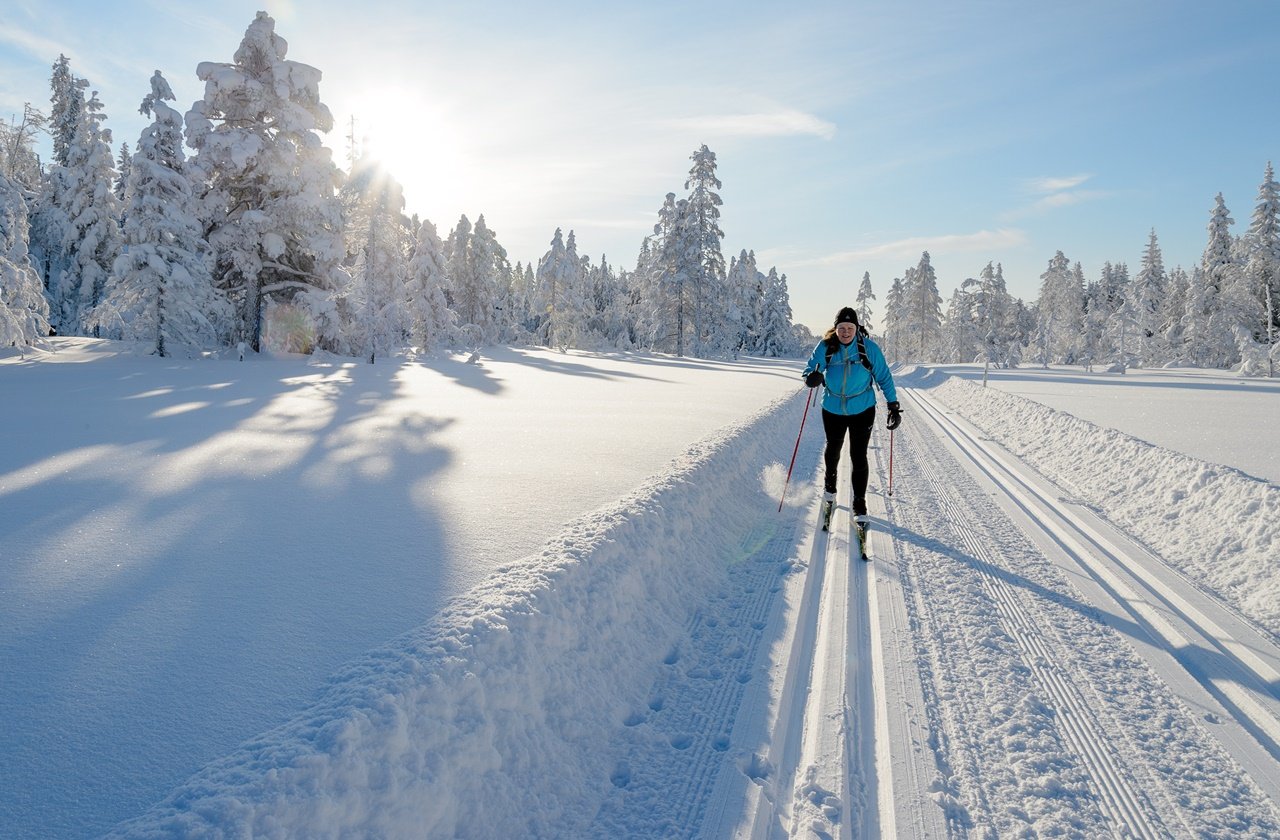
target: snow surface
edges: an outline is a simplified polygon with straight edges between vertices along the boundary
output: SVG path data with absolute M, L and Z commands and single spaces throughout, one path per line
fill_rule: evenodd
M 454 359 L 368 366 L 340 359 L 155 360 L 116 343 L 60 338 L 58 353 L 0 357 L 5 449 L 0 456 L 0 719 L 0 835 L 8 837 L 364 836 L 439 837 L 1022 836 L 1272 837 L 1280 834 L 1276 624 L 1276 486 L 1257 479 L 1251 437 L 1224 468 L 935 369 L 898 372 L 908 419 L 896 436 L 895 494 L 887 495 L 887 434 L 873 438 L 872 563 L 854 562 L 845 489 L 831 535 L 818 531 L 814 490 L 822 441 L 810 415 L 783 511 L 777 505 L 807 393 L 797 388 L 798 363 L 502 350 L 473 366 Z M 1176 568 L 1200 589 L 1181 596 L 1240 641 L 1231 611 L 1247 613 L 1272 636 L 1246 638 L 1262 687 L 1239 675 L 1226 639 L 1206 681 L 1184 662 L 1209 644 L 1161 642 L 1162 621 L 1114 570 L 1078 573 L 1071 529 L 1111 535 L 1124 564 Z M 995 474 L 966 464 L 939 405 L 982 430 L 969 446 L 998 446 L 1024 487 L 1020 503 L 1000 502 Z M 1216 407 L 1247 415 L 1272 393 L 1225 388 L 1210 394 Z M 1066 512 L 1041 537 L 1027 499 Z M 1194 536 L 1168 524 L 1186 518 L 1212 523 Z
M 0 703 L 0 837 L 86 836 L 141 811 L 190 774 L 254 736 L 291 718 L 315 699 L 329 676 L 368 651 L 420 626 L 449 602 L 540 547 L 572 520 L 626 495 L 696 441 L 799 386 L 795 364 L 769 361 L 712 362 L 651 356 L 603 356 L 497 349 L 478 366 L 453 359 L 373 366 L 340 359 L 161 360 L 117 342 L 55 338 L 57 353 L 10 353 L 0 360 L 4 449 L 0 456 Z

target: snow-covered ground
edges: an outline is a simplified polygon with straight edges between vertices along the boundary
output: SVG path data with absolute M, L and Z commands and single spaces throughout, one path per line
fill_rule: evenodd
M 1079 388 L 1072 405 L 1116 403 L 1065 372 L 1009 371 L 1024 396 L 930 368 L 898 372 L 907 420 L 892 440 L 879 428 L 873 441 L 871 564 L 857 560 L 844 491 L 831 533 L 818 530 L 814 489 L 822 433 L 811 411 L 784 509 L 777 504 L 804 405 L 794 365 L 499 350 L 479 367 L 452 360 L 367 367 L 336 359 L 164 361 L 122 352 L 121 345 L 67 339 L 57 357 L 0 358 L 5 448 L 0 455 L 0 754 L 0 835 L 18 837 L 122 836 L 648 837 L 999 836 L 1270 837 L 1280 835 L 1280 573 L 1275 536 L 1280 488 L 1259 478 L 1276 439 L 1247 436 L 1209 463 L 1192 426 L 1151 446 L 1138 427 L 1063 414 L 1031 391 Z M 1191 383 L 1136 391 L 1125 400 L 1171 391 L 1180 410 L 1261 417 L 1277 394 L 1215 373 L 1182 371 Z

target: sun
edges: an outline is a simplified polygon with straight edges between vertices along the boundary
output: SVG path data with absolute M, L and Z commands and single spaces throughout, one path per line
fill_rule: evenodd
M 407 214 L 416 213 L 446 227 L 458 215 L 465 211 L 468 191 L 475 188 L 473 169 L 460 128 L 460 121 L 426 91 L 382 85 L 375 91 L 366 91 L 353 97 L 348 104 L 350 111 L 337 127 L 343 134 L 346 144 L 353 137 L 357 153 L 377 160 L 389 175 L 404 187 Z

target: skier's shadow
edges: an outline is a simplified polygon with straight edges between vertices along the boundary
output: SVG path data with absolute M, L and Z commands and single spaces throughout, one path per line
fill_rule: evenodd
M 1153 632 L 1123 611 L 1104 608 L 1078 599 L 1067 593 L 1050 588 L 1011 570 L 968 554 L 940 540 L 923 535 L 899 525 L 889 527 L 894 542 L 911 544 L 969 569 L 989 576 L 1009 586 L 1023 589 L 1047 603 L 1072 610 L 1089 619 L 1112 628 L 1142 645 L 1167 650 L 1184 667 L 1218 700 L 1230 709 L 1236 704 L 1216 687 L 1215 682 L 1239 683 L 1242 666 L 1215 647 L 1199 643 L 1185 645 L 1172 649 Z M 1280 744 L 1266 733 L 1254 731 L 1254 735 L 1273 756 L 1280 758 Z M 1280 700 L 1280 680 L 1263 681 L 1259 679 L 1254 686 Z M 900 578 L 905 570 L 901 565 L 881 564 L 878 568 Z M 1118 601 L 1123 600 L 1104 582 L 1094 577 L 1094 581 Z M 1082 570 L 1081 575 L 1092 575 Z M 895 552 L 900 558 L 901 550 Z

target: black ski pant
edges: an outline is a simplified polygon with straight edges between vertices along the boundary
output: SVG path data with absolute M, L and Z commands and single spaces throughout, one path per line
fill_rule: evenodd
M 853 512 L 856 516 L 867 514 L 866 496 L 869 474 L 867 450 L 875 418 L 875 405 L 855 415 L 834 414 L 824 409 L 822 413 L 824 430 L 826 435 L 825 464 L 825 491 L 835 493 L 837 485 L 838 465 L 846 434 L 849 438 L 852 467 Z

